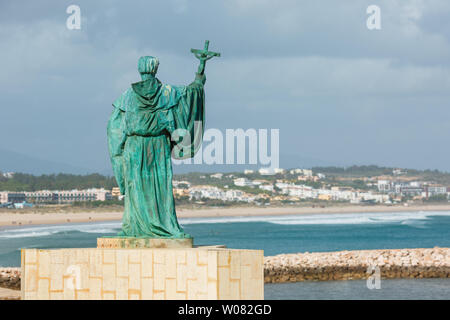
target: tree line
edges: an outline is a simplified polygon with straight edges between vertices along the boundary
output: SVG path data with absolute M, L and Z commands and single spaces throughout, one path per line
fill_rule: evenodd
M 15 173 L 12 177 L 8 178 L 0 174 L 0 191 L 27 191 L 50 190 L 66 190 L 79 189 L 100 188 L 111 189 L 117 186 L 115 178 L 110 176 L 106 176 L 99 174 L 78 175 L 70 174 L 53 174 L 36 176 L 31 174 L 21 173 Z

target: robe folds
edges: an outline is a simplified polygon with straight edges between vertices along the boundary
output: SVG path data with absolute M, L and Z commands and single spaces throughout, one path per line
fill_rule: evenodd
M 108 145 L 113 169 L 119 188 L 125 199 L 122 229 L 118 236 L 131 237 L 172 238 L 187 238 L 191 236 L 185 233 L 177 221 L 172 186 L 172 158 L 181 159 L 192 157 L 201 145 L 204 127 L 204 90 L 202 76 L 197 75 L 196 80 L 188 86 L 176 86 L 164 85 L 155 77 L 132 84 L 113 104 L 114 108 L 107 127 Z

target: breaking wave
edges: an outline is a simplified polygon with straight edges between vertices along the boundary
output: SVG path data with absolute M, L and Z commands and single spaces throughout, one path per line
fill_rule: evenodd
M 88 233 L 97 233 L 102 234 L 115 233 L 119 230 L 121 226 L 121 222 L 101 222 L 97 223 L 89 223 L 71 224 L 57 225 L 35 226 L 30 226 L 18 228 L 7 228 L 0 231 L 0 238 L 14 238 L 37 237 L 48 236 L 59 233 L 77 232 Z
M 321 214 L 307 214 L 275 216 L 258 216 L 250 217 L 246 216 L 226 217 L 204 218 L 190 218 L 180 219 L 181 224 L 227 223 L 250 222 L 263 222 L 284 225 L 332 225 L 355 224 L 383 224 L 387 223 L 411 225 L 415 224 L 415 226 L 423 225 L 424 221 L 428 220 L 433 216 L 450 216 L 450 211 L 440 212 L 422 212 L 388 212 L 366 213 Z
M 197 218 L 183 218 L 179 219 L 181 225 L 200 224 L 231 223 L 260 222 L 282 225 L 336 225 L 379 224 L 399 224 L 409 226 L 415 228 L 426 228 L 427 220 L 434 216 L 450 216 L 450 211 L 438 212 L 422 212 L 394 212 L 360 213 L 322 214 L 307 214 L 291 215 L 269 216 L 247 216 L 225 217 Z M 0 229 L 0 239 L 36 237 L 45 237 L 60 233 L 79 232 L 83 233 L 114 234 L 120 230 L 121 226 L 121 221 L 116 221 L 112 222 L 99 222 L 81 223 L 19 227 L 11 227 Z

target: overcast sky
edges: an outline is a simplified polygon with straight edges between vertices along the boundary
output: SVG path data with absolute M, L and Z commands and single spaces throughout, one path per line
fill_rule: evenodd
M 106 124 L 112 109 L 111 103 L 133 82 L 138 81 L 137 60 L 141 55 L 155 55 L 161 60 L 158 75 L 162 82 L 173 84 L 189 84 L 199 63 L 190 52 L 190 48 L 201 48 L 205 39 L 211 40 L 210 50 L 222 52 L 222 57 L 209 61 L 206 70 L 206 124 L 208 128 L 280 128 L 280 155 L 317 159 L 337 164 L 369 164 L 450 170 L 450 4 L 449 0 L 321 1 L 240 0 L 104 1 L 0 1 L 0 148 L 100 171 L 109 168 L 106 140 Z M 66 29 L 67 8 L 71 3 L 81 7 L 81 30 Z M 376 3 L 381 9 L 381 30 L 368 30 L 366 7 Z

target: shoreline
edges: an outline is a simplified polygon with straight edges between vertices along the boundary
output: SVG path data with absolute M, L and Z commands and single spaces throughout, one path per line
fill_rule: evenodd
M 251 207 L 215 208 L 204 208 L 194 209 L 181 207 L 177 209 L 177 214 L 178 218 L 200 218 L 223 217 L 235 217 L 293 215 L 335 214 L 358 213 L 388 212 L 429 211 L 450 211 L 450 204 L 440 205 L 421 205 L 399 206 L 365 206 L 357 205 L 341 206 L 319 207 Z M 122 220 L 122 212 L 113 212 L 88 211 L 84 212 L 41 213 L 18 213 L 0 212 L 0 227 L 9 226 L 43 225 L 48 224 L 80 223 L 91 222 L 118 221 Z

